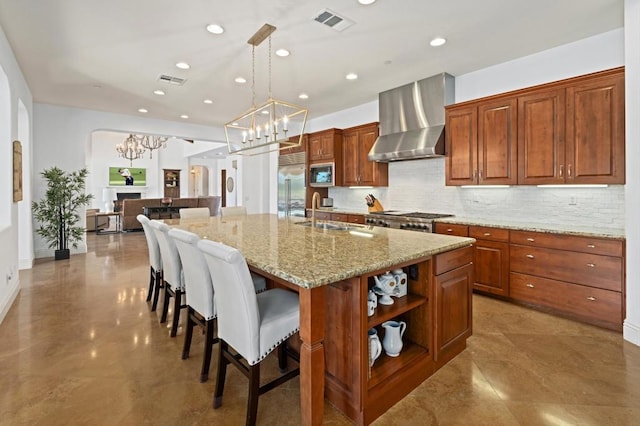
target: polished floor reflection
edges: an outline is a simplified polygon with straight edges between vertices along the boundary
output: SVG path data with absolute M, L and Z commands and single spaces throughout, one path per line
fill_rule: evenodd
M 194 336 L 190 359 L 181 361 L 182 335 L 171 339 L 168 326 L 159 324 L 157 314 L 151 312 L 145 300 L 148 271 L 146 246 L 142 233 L 88 236 L 89 253 L 74 256 L 68 261 L 38 260 L 32 270 L 20 271 L 22 290 L 0 328 L 0 424 L 180 425 L 187 424 L 243 425 L 248 381 L 234 369 L 229 369 L 223 407 L 215 411 L 210 407 L 215 377 L 202 384 L 198 382 L 202 353 L 202 335 Z M 640 348 L 623 341 L 622 335 L 480 296 L 474 296 L 474 335 L 469 340 L 467 349 L 374 423 L 378 425 L 640 425 Z M 260 398 L 258 424 L 297 425 L 300 421 L 297 378 Z M 329 404 L 325 404 L 325 424 L 338 425 L 351 423 Z M 277 371 L 276 363 L 272 360 L 264 370 Z M 211 371 L 215 371 L 215 355 Z

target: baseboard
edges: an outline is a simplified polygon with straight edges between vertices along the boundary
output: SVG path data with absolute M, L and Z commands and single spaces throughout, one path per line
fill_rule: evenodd
M 623 326 L 623 335 L 624 339 L 640 347 L 640 326 L 636 324 L 633 324 L 626 319 Z
M 30 259 L 19 259 L 19 270 L 32 269 L 34 259 L 32 258 Z
M 40 258 L 54 257 L 55 249 L 41 248 L 43 249 L 36 249 L 34 252 L 35 258 L 39 259 Z M 78 254 L 87 253 L 87 247 L 85 243 L 79 243 L 77 248 L 70 247 L 70 255 Z
M 8 313 L 18 295 L 20 288 L 20 283 L 19 279 L 15 280 L 16 284 L 12 290 L 10 290 L 8 298 L 5 301 L 4 305 L 0 311 L 0 325 Z

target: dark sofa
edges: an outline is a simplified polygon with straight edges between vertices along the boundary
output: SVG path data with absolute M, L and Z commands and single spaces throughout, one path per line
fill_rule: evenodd
M 122 200 L 120 212 L 121 214 L 122 230 L 126 231 L 135 230 L 141 230 L 142 226 L 136 218 L 138 214 L 143 214 L 143 207 L 158 207 L 162 206 L 161 202 L 163 198 L 144 198 L 140 199 L 126 199 Z M 221 197 L 217 196 L 206 196 L 208 197 L 186 198 L 174 198 L 171 205 L 174 207 L 192 208 L 197 207 L 208 207 L 212 216 L 218 215 L 221 201 Z

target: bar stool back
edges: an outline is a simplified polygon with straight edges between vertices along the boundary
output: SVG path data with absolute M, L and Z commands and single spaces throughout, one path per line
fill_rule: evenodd
M 140 214 L 135 218 L 142 224 L 148 248 L 148 253 L 150 265 L 150 276 L 149 287 L 147 297 L 147 302 L 151 300 L 153 294 L 153 299 L 151 311 L 156 311 L 158 301 L 160 288 L 162 287 L 162 261 L 158 242 L 154 232 L 149 224 L 150 220 L 145 216 Z

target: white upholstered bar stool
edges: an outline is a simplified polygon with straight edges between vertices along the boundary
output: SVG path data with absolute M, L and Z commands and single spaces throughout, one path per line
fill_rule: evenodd
M 221 216 L 225 217 L 226 216 L 240 216 L 247 215 L 246 207 L 242 206 L 231 206 L 229 207 L 221 207 L 220 212 L 221 212 Z
M 200 207 L 196 208 L 183 208 L 179 210 L 179 214 L 181 219 L 199 218 L 203 218 L 210 217 L 210 211 L 208 207 Z
M 216 312 L 214 302 L 214 294 L 211 276 L 202 252 L 197 247 L 197 243 L 200 239 L 196 234 L 178 229 L 171 229 L 168 235 L 174 240 L 180 256 L 184 273 L 184 280 L 186 296 L 186 303 L 188 308 L 182 359 L 187 359 L 189 356 L 194 326 L 199 325 L 205 333 L 204 354 L 200 378 L 200 382 L 207 382 L 213 346 L 218 340 L 214 335 Z
M 177 248 L 173 239 L 168 236 L 169 228 L 166 224 L 155 220 L 151 220 L 150 225 L 154 231 L 158 241 L 160 249 L 163 265 L 164 298 L 163 303 L 163 309 L 160 322 L 164 323 L 167 319 L 170 297 L 174 297 L 174 306 L 172 323 L 170 335 L 176 337 L 179 322 L 180 310 L 188 306 L 182 303 L 182 296 L 184 292 L 184 286 L 182 266 Z
M 156 236 L 149 223 L 150 221 L 145 215 L 138 215 L 137 220 L 142 224 L 147 243 L 150 266 L 150 275 L 149 288 L 147 296 L 147 302 L 153 298 L 151 312 L 156 310 L 159 297 L 160 288 L 162 288 L 162 263 L 160 251 Z
M 246 420 L 246 425 L 254 425 L 256 421 L 259 395 L 265 393 L 299 374 L 299 368 L 294 369 L 265 384 L 260 387 L 260 362 L 275 349 L 278 348 L 279 364 L 282 369 L 286 368 L 286 360 L 287 354 L 299 362 L 299 357 L 285 346 L 287 339 L 299 330 L 299 299 L 296 293 L 282 289 L 271 289 L 258 294 L 255 293 L 247 263 L 238 250 L 219 243 L 207 240 L 200 240 L 197 245 L 204 254 L 211 276 L 216 296 L 216 302 L 219 344 L 219 359 L 213 405 L 214 409 L 221 406 L 227 366 L 230 362 L 249 378 L 249 391 Z

